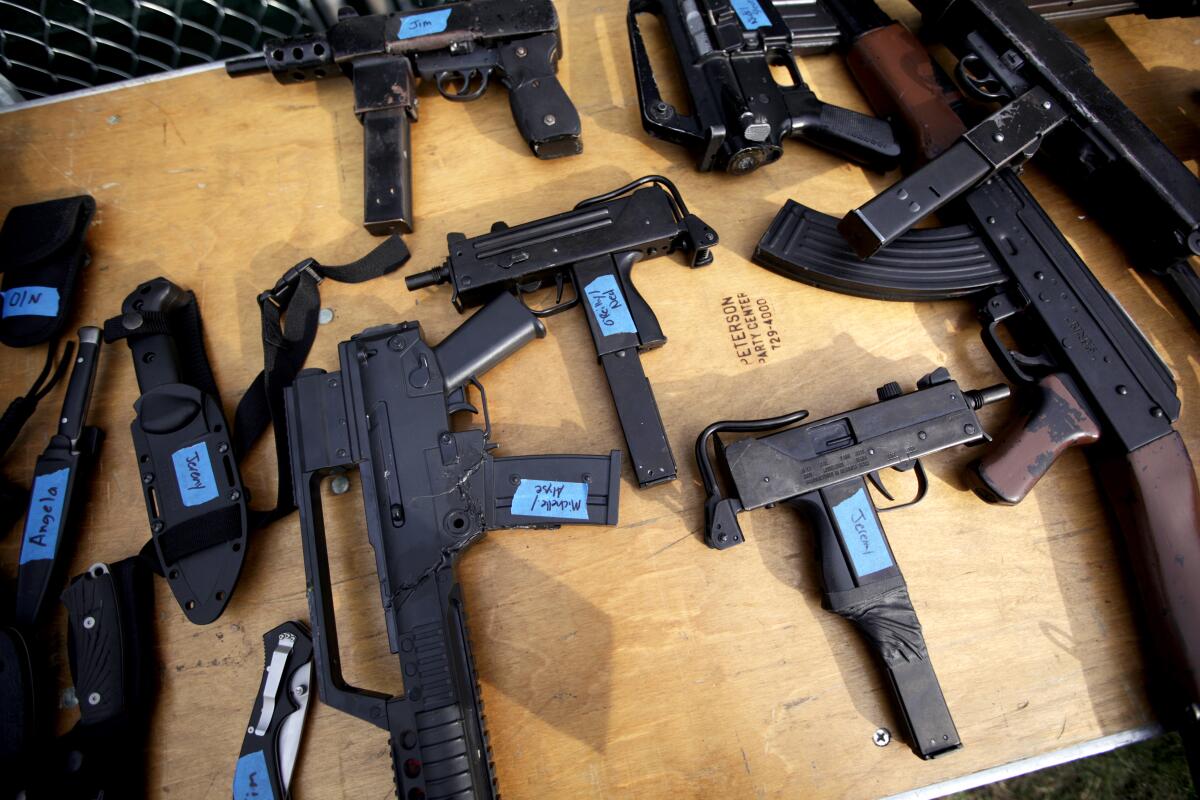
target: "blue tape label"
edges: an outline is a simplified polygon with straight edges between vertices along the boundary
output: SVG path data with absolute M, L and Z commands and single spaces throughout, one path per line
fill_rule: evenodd
M 0 294 L 3 298 L 2 318 L 25 316 L 31 316 L 54 317 L 58 315 L 60 301 L 58 289 L 52 287 L 34 286 L 25 286 L 11 289 Z
M 70 469 L 64 468 L 54 472 L 36 476 L 31 491 L 19 561 L 22 566 L 31 561 L 53 558 L 57 547 L 64 509 L 64 504 Z
M 430 34 L 440 33 L 446 29 L 450 15 L 453 9 L 448 8 L 429 12 L 417 14 L 403 18 L 397 36 L 397 40 L 404 40 Z
M 217 497 L 218 491 L 206 443 L 202 442 L 176 451 L 171 455 L 182 502 L 186 507 L 193 507 L 207 502 Z
M 269 774 L 263 751 L 254 751 L 239 758 L 236 767 L 232 795 L 234 800 L 274 800 Z
M 744 28 L 748 30 L 753 30 L 771 26 L 769 19 L 757 0 L 731 0 L 734 9 Z
M 888 568 L 894 565 L 876 516 L 873 511 L 865 486 L 833 507 L 833 513 L 854 566 L 854 570 L 860 578 Z
M 588 298 L 591 310 L 600 330 L 605 336 L 623 333 L 632 333 L 636 334 L 637 330 L 615 276 L 610 274 L 599 276 L 586 286 L 584 291 Z
M 588 520 L 587 503 L 588 485 L 583 483 L 528 479 L 522 478 L 513 497 L 511 509 L 514 515 L 525 516 L 548 517 Z

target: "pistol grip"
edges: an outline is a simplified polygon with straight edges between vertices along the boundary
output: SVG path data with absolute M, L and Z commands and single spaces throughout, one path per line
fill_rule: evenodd
M 640 250 L 613 256 L 608 255 L 579 262 L 573 267 L 572 280 L 587 310 L 586 315 L 599 360 L 604 368 L 628 448 L 631 463 L 641 488 L 675 479 L 677 470 L 653 392 L 640 364 L 639 351 L 663 345 L 666 339 L 652 310 L 633 285 L 631 272 L 641 255 Z
M 891 127 L 887 121 L 817 100 L 805 88 L 802 92 L 811 98 L 792 113 L 791 136 L 836 154 L 850 161 L 880 172 L 887 171 L 897 165 L 901 152 Z
M 538 158 L 549 159 L 579 154 L 582 150 L 581 123 L 577 110 L 563 88 L 556 74 L 559 44 L 557 36 L 550 33 L 515 41 L 505 45 L 501 56 L 504 67 L 503 83 L 508 90 L 512 115 L 520 133 Z
M 1016 505 L 1029 493 L 1062 453 L 1070 447 L 1091 444 L 1099 439 L 1102 431 L 1068 375 L 1055 373 L 1041 380 L 1038 385 L 1038 399 L 1032 411 L 1019 425 L 1019 429 L 999 443 L 992 452 L 972 465 L 969 476 L 974 492 L 987 502 L 1009 505 Z
M 864 480 L 861 476 L 787 501 L 803 510 L 815 527 L 820 554 L 826 607 L 857 626 L 884 664 L 896 701 L 909 733 L 911 747 L 916 754 L 928 760 L 961 747 L 961 741 L 945 701 L 930 660 L 920 624 Z

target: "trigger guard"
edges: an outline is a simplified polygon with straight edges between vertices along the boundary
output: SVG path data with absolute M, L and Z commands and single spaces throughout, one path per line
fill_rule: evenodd
M 485 92 L 489 85 L 491 71 L 472 68 L 468 71 L 446 72 L 438 73 L 435 80 L 438 91 L 445 99 L 456 102 L 467 102 L 479 99 Z M 455 92 L 451 92 L 448 87 L 448 83 L 453 77 L 462 81 L 462 90 Z M 468 92 L 476 76 L 479 76 L 480 84 L 477 90 Z
M 469 412 L 476 415 L 479 413 L 478 408 L 467 399 L 465 387 L 460 387 L 448 395 L 447 400 L 447 411 L 449 416 L 462 412 Z
M 999 79 L 989 72 L 986 76 L 980 77 L 974 76 L 968 72 L 969 66 L 982 61 L 977 55 L 967 54 L 955 65 L 955 76 L 958 82 L 968 94 L 980 101 L 1004 101 L 1009 99 Z M 993 90 L 985 89 L 989 84 L 1000 88 Z

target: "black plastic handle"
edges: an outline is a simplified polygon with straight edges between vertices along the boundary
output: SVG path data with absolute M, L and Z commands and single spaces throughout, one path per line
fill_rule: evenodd
M 860 477 L 791 499 L 787 502 L 803 510 L 816 529 L 821 561 L 826 607 L 856 625 L 885 665 L 897 704 L 908 728 L 911 747 L 916 754 L 928 760 L 962 746 L 930 661 L 926 644 L 903 577 L 895 561 L 864 478 Z
M 516 40 L 505 45 L 501 53 L 502 81 L 508 90 L 512 115 L 520 133 L 538 158 L 549 159 L 578 154 L 582 151 L 580 116 L 556 75 L 559 46 L 558 37 L 552 33 L 537 36 Z
M 901 150 L 890 124 L 884 120 L 817 100 L 807 88 L 795 87 L 784 91 L 791 112 L 792 128 L 789 135 L 871 169 L 882 172 L 894 168 L 899 162 Z

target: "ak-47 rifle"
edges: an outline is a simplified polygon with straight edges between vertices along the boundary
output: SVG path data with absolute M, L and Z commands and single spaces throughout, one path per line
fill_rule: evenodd
M 1193 463 L 1174 425 L 1181 407 L 1170 371 L 1125 312 L 1097 280 L 1010 167 L 998 167 L 977 186 L 969 187 L 948 207 L 964 224 L 906 233 L 862 262 L 838 234 L 838 220 L 789 201 L 760 241 L 754 259 L 765 267 L 818 287 L 880 299 L 924 301 L 968 296 L 978 304 L 985 346 L 1009 379 L 1033 399 L 1031 412 L 1017 429 L 974 466 L 978 494 L 987 501 L 1014 504 L 1023 499 L 1066 448 L 1084 444 L 1120 525 L 1145 612 L 1156 678 L 1151 686 L 1165 724 L 1182 730 L 1195 774 L 1200 765 L 1200 586 L 1195 570 L 1200 561 L 1200 501 Z M 960 138 L 971 134 L 948 101 L 932 61 L 916 38 L 867 0 L 826 0 L 843 30 L 853 32 L 847 62 L 877 111 L 903 121 L 924 157 L 944 167 L 954 152 L 966 153 Z M 1007 119 L 992 119 L 972 130 L 977 134 L 993 124 L 993 135 L 1026 131 L 1019 112 Z M 1016 111 L 1058 104 L 1034 88 Z M 1017 349 L 1010 349 L 997 332 L 1005 326 L 1015 335 Z
M 1125 245 L 1135 266 L 1163 278 L 1195 325 L 1200 328 L 1200 278 L 1189 261 L 1200 253 L 1200 180 L 1095 74 L 1084 52 L 1057 28 L 1016 0 L 917 0 L 927 27 L 960 58 L 954 70 L 958 86 L 971 98 L 1000 107 L 992 116 L 963 133 L 956 118 L 944 109 L 945 150 L 921 149 L 928 163 L 844 218 L 841 230 L 861 257 L 873 253 L 933 212 L 1003 169 L 1038 154 Z M 850 56 L 852 63 L 866 52 L 877 56 L 870 66 L 877 84 L 895 82 L 905 70 L 889 59 L 899 55 L 886 44 L 898 40 L 887 25 L 855 37 Z M 890 105 L 922 115 L 907 96 Z M 831 0 L 830 9 L 851 8 L 853 3 Z

